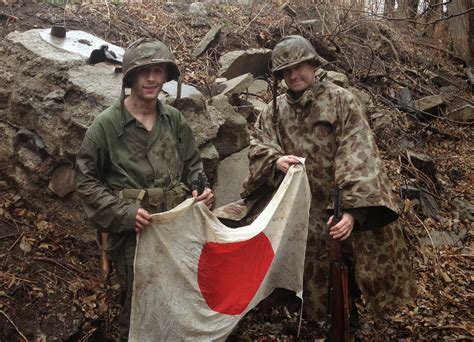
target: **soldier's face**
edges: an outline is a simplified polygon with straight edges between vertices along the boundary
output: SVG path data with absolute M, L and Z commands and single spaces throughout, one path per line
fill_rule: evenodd
M 136 96 L 142 100 L 148 101 L 156 99 L 158 95 L 161 90 L 163 85 L 166 81 L 167 77 L 167 72 L 165 64 L 159 64 L 155 65 L 146 66 L 142 67 L 137 70 L 132 84 L 131 91 L 132 95 Z
M 314 85 L 315 81 L 315 67 L 309 62 L 305 61 L 295 65 L 283 70 L 283 77 L 286 83 L 290 90 L 296 93 L 302 92 Z

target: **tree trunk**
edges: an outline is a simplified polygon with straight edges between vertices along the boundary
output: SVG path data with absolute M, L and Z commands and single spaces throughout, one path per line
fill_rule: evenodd
M 448 19 L 448 25 L 452 43 L 452 49 L 470 65 L 474 65 L 474 13 L 472 10 L 471 12 L 455 17 Z M 448 4 L 448 10 L 450 15 L 465 12 L 472 7 L 472 0 L 457 0 Z
M 399 6 L 397 11 L 401 17 L 405 17 L 410 19 L 414 19 L 416 17 L 419 0 L 399 0 L 398 2 Z
M 393 16 L 395 9 L 395 0 L 385 0 L 384 5 L 384 16 L 391 17 Z

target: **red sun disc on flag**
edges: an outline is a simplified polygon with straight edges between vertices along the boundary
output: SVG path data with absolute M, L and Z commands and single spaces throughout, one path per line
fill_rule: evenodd
M 232 243 L 223 243 L 209 242 L 205 244 L 202 250 L 198 266 L 198 282 L 202 295 L 211 309 L 217 312 L 230 315 L 241 314 L 252 300 L 265 276 L 274 257 L 274 252 L 268 237 L 262 232 L 249 240 Z

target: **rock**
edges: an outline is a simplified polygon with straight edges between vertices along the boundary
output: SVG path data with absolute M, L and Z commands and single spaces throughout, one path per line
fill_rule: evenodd
M 457 87 L 453 85 L 448 85 L 450 86 L 444 86 L 439 88 L 440 93 L 448 93 L 455 92 L 459 89 Z
M 441 110 L 444 105 L 445 105 L 444 101 L 441 96 L 437 95 L 431 95 L 414 101 L 414 108 L 419 111 L 425 112 L 438 116 L 441 114 Z
M 93 50 L 103 45 L 108 45 L 110 50 L 114 51 L 120 61 L 124 52 L 123 48 L 105 41 L 98 37 L 86 32 L 78 30 L 69 30 L 65 39 L 58 39 L 50 35 L 50 29 L 35 29 L 24 32 L 13 32 L 7 35 L 7 39 L 20 44 L 37 55 L 43 58 L 64 63 L 75 63 L 87 60 Z
M 29 171 L 34 173 L 38 173 L 38 171 L 41 171 L 41 167 L 43 161 L 40 155 L 36 152 L 24 147 L 20 147 L 17 151 L 18 161 Z
M 235 111 L 233 107 L 229 103 L 226 96 L 222 95 L 219 95 L 213 98 L 212 104 L 207 107 L 213 107 L 225 117 L 225 122 L 219 127 L 218 136 L 212 141 L 218 152 L 220 157 L 223 158 L 240 150 L 249 145 L 249 134 L 247 130 L 247 122 L 243 116 Z
M 165 83 L 164 82 L 162 90 L 159 95 L 160 100 L 161 99 L 167 97 L 176 98 L 177 96 L 177 81 L 173 80 L 170 81 Z M 185 84 L 181 84 L 181 96 L 182 98 L 191 97 L 203 97 L 203 95 L 199 90 L 194 87 L 190 85 Z
M 402 87 L 395 93 L 395 97 L 399 105 L 406 107 L 411 107 L 413 103 L 411 90 L 407 87 Z
M 434 177 L 436 173 L 436 167 L 434 162 L 432 158 L 424 154 L 419 153 L 411 151 L 407 151 L 407 157 L 411 164 L 421 171 L 427 175 L 430 175 Z
M 63 100 L 66 92 L 64 89 L 60 88 L 54 90 L 49 93 L 44 97 L 44 101 L 52 100 L 56 102 L 59 102 Z
M 420 199 L 420 204 L 422 208 L 423 212 L 426 217 L 430 217 L 437 220 L 439 219 L 438 215 L 439 207 L 436 200 L 434 196 L 429 193 L 425 188 L 421 187 L 420 196 L 419 201 Z
M 386 128 L 389 128 L 393 126 L 393 121 L 392 117 L 388 114 L 382 113 L 375 113 L 371 115 L 370 119 L 371 125 L 373 129 L 376 133 Z
M 463 246 L 462 242 L 458 235 L 453 232 L 435 230 L 430 232 L 430 237 L 426 237 L 422 239 L 423 243 L 428 246 L 434 245 L 434 247 L 448 246 L 452 246 L 461 247 Z
M 200 153 L 203 164 L 204 170 L 209 179 L 212 179 L 219 161 L 219 155 L 213 143 L 211 142 L 207 142 L 207 143 L 200 147 Z
M 459 198 L 455 198 L 453 201 L 453 204 L 455 207 L 459 212 L 459 218 L 461 221 L 472 222 L 474 221 L 474 205 L 468 202 L 464 201 Z
M 50 181 L 48 185 L 48 188 L 57 195 L 62 198 L 68 194 L 74 191 L 75 187 L 74 178 L 74 169 L 72 165 L 68 164 L 64 164 L 57 167 L 54 171 Z
M 211 28 L 200 42 L 193 52 L 192 55 L 194 58 L 198 57 L 206 51 L 211 45 L 215 44 L 219 37 L 223 25 L 218 25 Z
M 400 191 L 402 199 L 410 199 L 413 206 L 420 205 L 423 213 L 426 217 L 430 217 L 435 219 L 439 219 L 438 214 L 438 205 L 435 198 L 423 187 L 417 187 L 409 185 L 404 186 L 400 186 Z
M 69 82 L 78 89 L 90 96 L 101 96 L 103 99 L 101 106 L 94 111 L 97 114 L 107 107 L 113 104 L 120 96 L 122 84 L 122 74 L 118 74 L 114 73 L 114 66 L 103 63 L 100 63 L 95 65 L 82 65 L 78 67 L 70 69 L 67 73 L 69 77 Z M 88 118 L 79 118 L 80 120 L 90 123 L 90 117 Z
M 213 85 L 212 92 L 213 96 L 219 94 L 223 95 L 229 93 L 229 94 L 234 93 L 238 93 L 246 91 L 250 86 L 254 80 L 254 79 L 251 73 L 247 73 L 242 75 L 220 83 Z
M 446 116 L 451 119 L 454 120 L 464 122 L 473 122 L 474 120 L 474 106 L 470 105 L 465 105 L 465 106 L 455 109 L 447 114 Z
M 4 109 L 8 107 L 9 99 L 10 101 L 11 90 L 4 89 L 0 89 L 0 109 Z
M 252 83 L 248 88 L 248 92 L 252 94 L 256 94 L 265 93 L 269 90 L 269 84 L 264 80 L 259 79 L 255 79 Z
M 248 101 L 252 104 L 256 111 L 257 110 L 259 112 L 263 111 L 267 106 L 268 105 L 264 102 L 258 99 L 253 97 L 250 97 L 246 100 Z
M 0 167 L 6 165 L 14 157 L 15 153 L 14 143 L 17 134 L 15 129 L 8 125 L 0 122 Z
M 348 87 L 348 90 L 352 93 L 358 98 L 360 102 L 364 107 L 366 109 L 371 105 L 372 101 L 372 99 L 370 95 L 364 91 L 358 89 L 354 87 Z
M 21 45 L 28 50 L 41 58 L 64 63 L 76 63 L 84 61 L 88 58 L 79 54 L 57 48 L 50 44 L 48 42 L 41 38 L 40 33 L 47 30 L 49 36 L 49 29 L 36 29 L 23 32 L 11 32 L 5 38 L 10 41 Z
M 344 74 L 337 72 L 331 71 L 327 71 L 327 79 L 331 82 L 342 87 L 346 88 L 349 86 L 349 82 L 348 77 Z
M 219 60 L 219 64 L 221 65 L 220 76 L 230 79 L 250 72 L 255 77 L 262 76 L 268 72 L 268 63 L 271 56 L 271 50 L 267 49 L 250 49 L 248 50 L 241 50 L 229 52 L 223 55 Z
M 255 109 L 253 104 L 249 100 L 251 96 L 239 96 L 239 94 L 232 94 L 229 98 L 229 102 L 237 112 L 238 112 L 245 118 L 248 123 L 253 123 L 255 122 L 259 112 Z
M 220 161 L 217 168 L 217 181 L 215 185 L 216 207 L 218 207 L 241 199 L 240 194 L 243 190 L 243 184 L 248 171 L 249 162 L 248 157 L 248 148 L 245 148 L 239 152 L 235 153 Z
M 191 128 L 196 139 L 198 146 L 201 146 L 213 139 L 217 136 L 219 128 L 225 121 L 225 115 L 211 106 L 207 106 L 203 98 L 199 97 L 188 97 L 186 98 L 174 99 L 170 104 L 182 112 Z
M 427 69 L 426 68 L 423 72 L 423 74 L 429 77 L 431 81 L 439 87 L 443 87 L 448 86 L 452 84 L 452 82 L 445 77 L 436 73 L 433 72 Z
M 191 3 L 188 8 L 188 12 L 192 15 L 198 16 L 201 17 L 206 17 L 208 14 L 207 8 L 205 4 L 203 3 L 197 2 L 193 2 L 195 3 Z

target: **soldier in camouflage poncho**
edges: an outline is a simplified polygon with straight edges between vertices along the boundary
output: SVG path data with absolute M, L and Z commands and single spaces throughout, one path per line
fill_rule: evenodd
M 123 81 L 122 94 L 119 101 L 98 115 L 87 131 L 83 142 L 76 159 L 76 180 L 77 190 L 86 213 L 100 232 L 108 233 L 109 254 L 115 265 L 122 292 L 122 309 L 119 319 L 120 341 L 127 341 L 128 337 L 133 281 L 133 264 L 136 245 L 136 235 L 148 227 L 152 219 L 150 213 L 168 210 L 183 201 L 193 188 L 199 172 L 203 171 L 200 155 L 190 128 L 179 111 L 156 100 L 164 82 L 178 78 L 179 70 L 168 47 L 160 42 L 147 39 L 141 39 L 130 46 L 125 52 L 123 59 Z M 195 189 L 191 194 L 209 206 L 213 204 L 213 193 L 207 187 L 199 197 Z M 126 97 L 124 91 L 126 87 L 131 89 L 130 96 Z
M 403 302 L 414 294 L 414 284 L 410 280 L 411 271 L 405 244 L 400 226 L 394 222 L 398 217 L 399 208 L 395 200 L 378 153 L 377 148 L 363 109 L 355 96 L 347 90 L 328 82 L 315 79 L 315 62 L 319 57 L 309 42 L 301 36 L 288 36 L 276 45 L 272 53 L 273 74 L 278 79 L 284 79 L 289 89 L 287 93 L 277 98 L 275 114 L 271 104 L 263 111 L 257 120 L 249 151 L 250 171 L 245 183 L 243 198 L 268 186 L 275 186 L 291 164 L 300 163 L 298 157 L 304 157 L 312 194 L 308 240 L 305 265 L 304 310 L 308 320 L 322 321 L 327 315 L 327 280 L 329 263 L 328 256 L 329 239 L 327 225 L 330 215 L 327 210 L 331 189 L 338 183 L 343 189 L 343 203 L 344 213 L 342 221 L 330 229 L 330 236 L 343 240 L 343 251 L 352 271 L 351 297 L 356 300 L 361 294 L 372 309 L 380 309 Z M 357 311 L 352 308 L 351 315 L 357 315 Z

